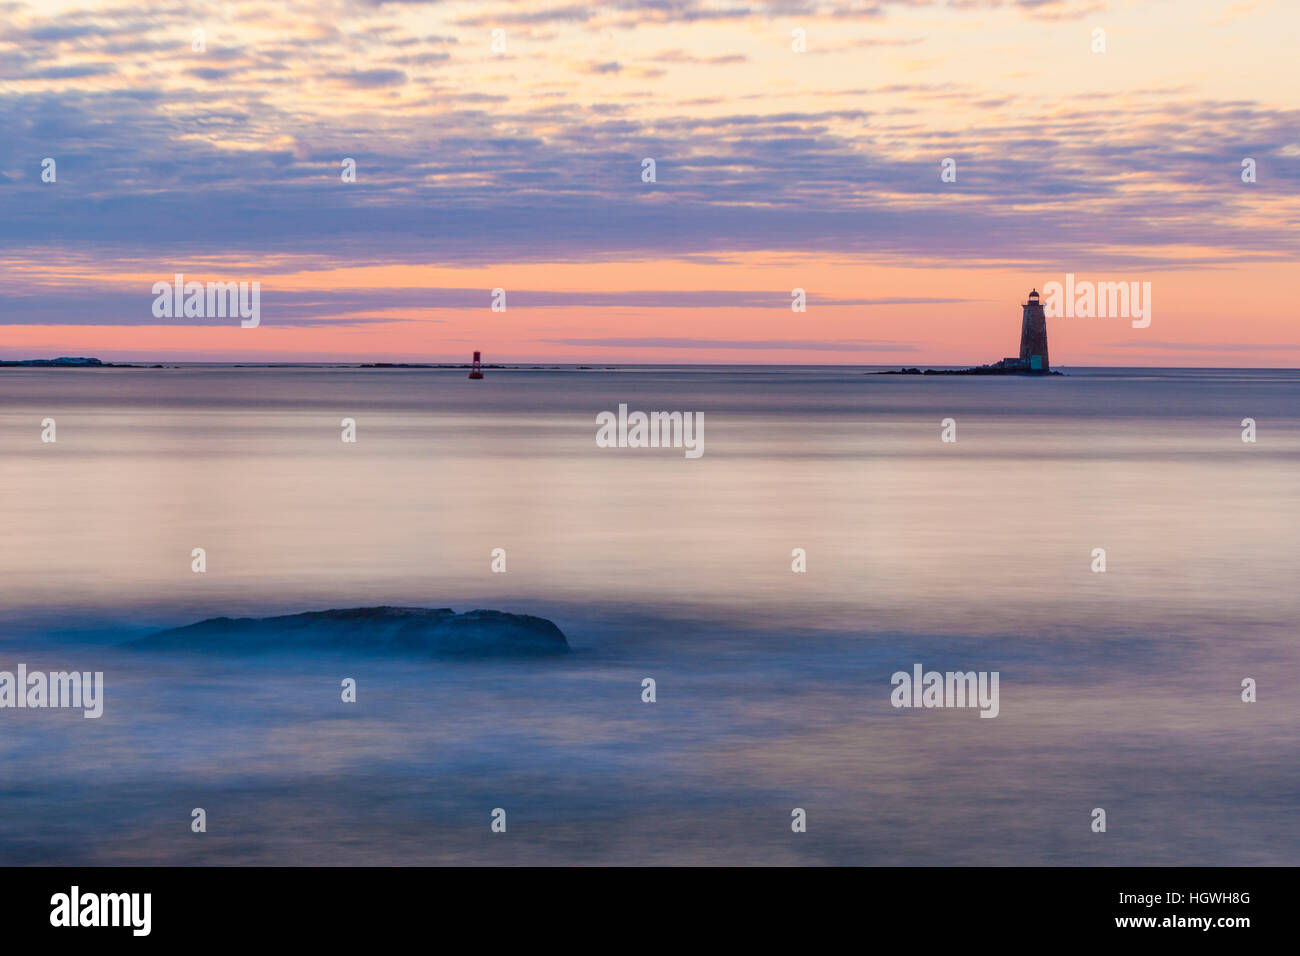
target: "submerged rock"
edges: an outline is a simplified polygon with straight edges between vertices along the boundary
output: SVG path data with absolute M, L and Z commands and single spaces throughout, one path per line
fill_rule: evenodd
M 128 642 L 138 649 L 199 651 L 231 654 L 307 650 L 355 651 L 385 654 L 450 655 L 530 655 L 563 653 L 569 649 L 565 636 L 553 622 L 539 617 L 488 610 L 475 610 L 459 614 L 448 608 L 431 609 L 382 606 L 321 611 L 263 618 L 214 618 Z

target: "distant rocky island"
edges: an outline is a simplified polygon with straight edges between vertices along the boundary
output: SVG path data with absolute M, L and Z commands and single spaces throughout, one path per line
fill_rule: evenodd
M 251 654 L 310 650 L 429 656 L 529 656 L 563 654 L 570 649 L 564 634 L 553 622 L 539 617 L 488 610 L 475 610 L 459 614 L 448 608 L 421 608 L 383 606 L 328 610 L 262 618 L 211 618 L 191 625 L 169 629 L 128 642 L 127 646 L 143 650 L 188 651 L 225 654 Z
M 109 363 L 103 363 L 100 359 L 91 357 L 65 357 L 51 359 L 0 360 L 0 367 L 114 367 Z

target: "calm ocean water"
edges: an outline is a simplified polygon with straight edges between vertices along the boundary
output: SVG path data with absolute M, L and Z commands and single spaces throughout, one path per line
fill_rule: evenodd
M 841 368 L 493 370 L 479 383 L 454 370 L 187 367 L 172 369 L 0 369 L 0 668 L 104 670 L 106 713 L 0 709 L 0 863 L 498 863 L 1227 864 L 1300 862 L 1300 709 L 1295 694 L 1300 566 L 1300 371 L 1080 370 L 1053 380 L 882 376 Z M 577 650 L 563 661 L 389 662 L 302 655 L 249 660 L 148 655 L 115 646 L 127 638 L 217 615 L 257 615 L 376 604 L 494 608 L 551 617 Z M 1000 715 L 890 707 L 890 674 L 919 662 L 930 669 L 1000 671 Z M 634 409 L 704 412 L 704 451 L 597 448 L 595 416 L 622 403 Z M 508 809 L 508 834 L 488 831 L 492 808 Z M 790 833 L 791 807 L 808 810 L 808 833 Z M 340 703 L 339 681 L 357 678 L 358 703 Z M 1108 833 L 1089 832 L 1092 808 L 1107 808 Z M 191 808 L 207 809 L 208 833 L 190 833 Z M 1259 703 L 1240 702 L 1242 678 L 1259 681 Z M 357 443 L 340 442 L 340 419 L 356 419 Z M 657 680 L 658 702 L 641 703 L 641 678 Z M 506 549 L 508 573 L 491 573 L 491 549 Z M 806 549 L 808 573 L 791 573 L 791 549 Z M 190 572 L 193 548 L 206 548 L 208 573 Z M 42 419 L 56 419 L 57 443 L 40 442 Z M 942 419 L 956 419 L 957 443 L 940 442 Z M 1242 418 L 1257 421 L 1258 443 L 1242 443 Z M 1107 573 L 1091 573 L 1093 548 L 1106 549 Z

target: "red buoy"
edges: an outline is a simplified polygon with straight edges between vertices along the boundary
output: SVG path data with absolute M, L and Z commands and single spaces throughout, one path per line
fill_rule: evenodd
M 481 367 L 480 351 L 474 351 L 471 370 L 468 376 L 469 379 L 482 380 L 484 377 Z

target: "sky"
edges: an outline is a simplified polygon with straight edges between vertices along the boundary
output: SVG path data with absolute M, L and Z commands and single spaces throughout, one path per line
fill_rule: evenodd
M 1300 213 L 1300 5 L 1291 0 L 924 0 L 825 3 L 818 0 L 653 0 L 642 2 L 349 0 L 207 3 L 58 0 L 0 0 L 0 359 L 85 355 L 120 361 L 466 361 L 477 348 L 488 362 L 970 365 L 1016 355 L 1023 297 L 1051 281 L 1150 282 L 1150 324 L 1140 329 L 1127 317 L 1049 319 L 1052 365 L 1300 367 L 1295 291 Z M 260 283 L 260 323 L 252 329 L 226 317 L 155 317 L 153 285 L 179 273 L 194 281 Z M 803 289 L 807 311 L 792 311 L 792 290 Z M 493 289 L 505 289 L 505 311 L 492 311 Z M 355 181 L 344 182 L 343 160 L 355 160 Z

